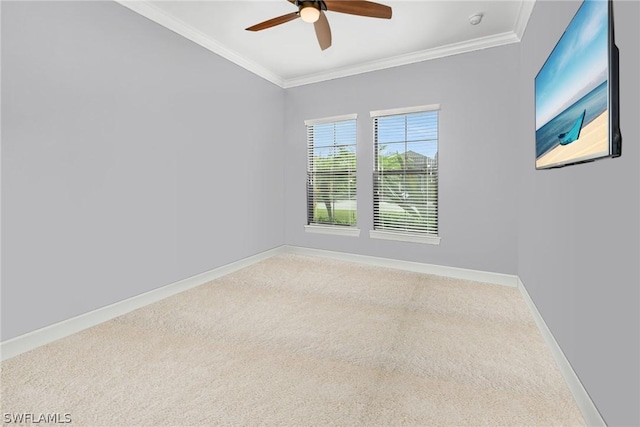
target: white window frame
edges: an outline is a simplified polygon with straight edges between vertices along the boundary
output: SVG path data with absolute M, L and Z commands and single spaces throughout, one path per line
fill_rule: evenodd
M 306 232 L 310 233 L 336 235 L 343 236 L 358 237 L 360 234 L 360 230 L 357 226 L 357 224 L 352 226 L 348 225 L 320 224 L 309 224 L 309 192 L 309 140 L 307 137 L 307 182 L 306 186 L 307 190 L 307 223 L 304 228 Z M 320 124 L 332 123 L 344 121 L 357 120 L 357 114 L 347 114 L 345 115 L 341 115 L 315 119 L 305 120 L 304 123 L 308 133 L 309 126 Z M 357 145 L 357 121 L 356 123 L 356 147 Z M 357 195 L 356 198 L 356 216 L 358 211 L 357 204 Z M 356 172 L 358 167 L 356 162 Z
M 436 216 L 438 223 L 438 235 L 415 232 L 409 232 L 382 230 L 378 230 L 374 229 L 369 231 L 370 238 L 410 242 L 428 244 L 439 245 L 441 239 L 440 235 L 439 200 L 439 195 L 437 207 Z M 426 105 L 373 111 L 369 112 L 372 119 L 372 125 L 374 129 L 374 139 L 373 143 L 374 153 L 374 169 L 373 173 L 374 185 L 374 193 L 376 190 L 375 179 L 378 172 L 376 168 L 377 160 L 377 143 L 375 133 L 375 119 L 381 117 L 433 111 L 441 111 L 440 104 Z M 374 200 L 373 212 L 375 217 L 375 201 Z M 438 134 L 438 147 L 440 142 L 440 138 Z M 438 115 L 438 127 L 440 118 Z M 438 170 L 438 178 L 439 176 L 439 168 Z

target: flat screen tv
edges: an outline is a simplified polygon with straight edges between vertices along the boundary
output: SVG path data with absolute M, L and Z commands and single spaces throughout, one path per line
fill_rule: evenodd
M 549 169 L 611 157 L 618 157 L 621 153 L 621 137 L 619 125 L 619 54 L 614 39 L 613 0 L 584 0 L 580 7 L 535 78 L 535 109 L 536 169 Z

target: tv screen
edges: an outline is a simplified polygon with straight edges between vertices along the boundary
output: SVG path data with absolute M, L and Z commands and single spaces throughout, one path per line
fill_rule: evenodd
M 612 0 L 584 0 L 560 39 L 535 78 L 536 169 L 547 169 L 595 160 L 600 158 L 620 156 L 621 146 L 618 112 L 619 87 L 618 82 L 618 50 L 614 43 Z

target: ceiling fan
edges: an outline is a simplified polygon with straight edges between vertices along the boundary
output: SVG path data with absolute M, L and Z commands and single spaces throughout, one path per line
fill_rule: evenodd
M 392 15 L 392 11 L 391 7 L 373 2 L 362 0 L 287 0 L 298 8 L 298 11 L 276 17 L 245 29 L 248 31 L 259 31 L 300 18 L 304 21 L 310 23 L 314 23 L 315 31 L 321 50 L 324 50 L 331 46 L 331 30 L 324 11 L 330 11 L 376 18 L 390 19 Z

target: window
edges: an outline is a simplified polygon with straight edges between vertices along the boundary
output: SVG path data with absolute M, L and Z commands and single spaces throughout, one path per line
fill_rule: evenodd
M 374 128 L 374 229 L 370 233 L 371 237 L 424 243 L 439 244 L 438 229 L 438 120 L 439 104 L 409 108 L 371 112 Z
M 358 235 L 360 231 L 355 228 L 357 207 L 356 188 L 356 114 L 350 115 L 305 121 L 307 132 L 308 155 L 307 180 L 307 223 L 306 230 L 312 232 L 324 232 L 332 234 Z

